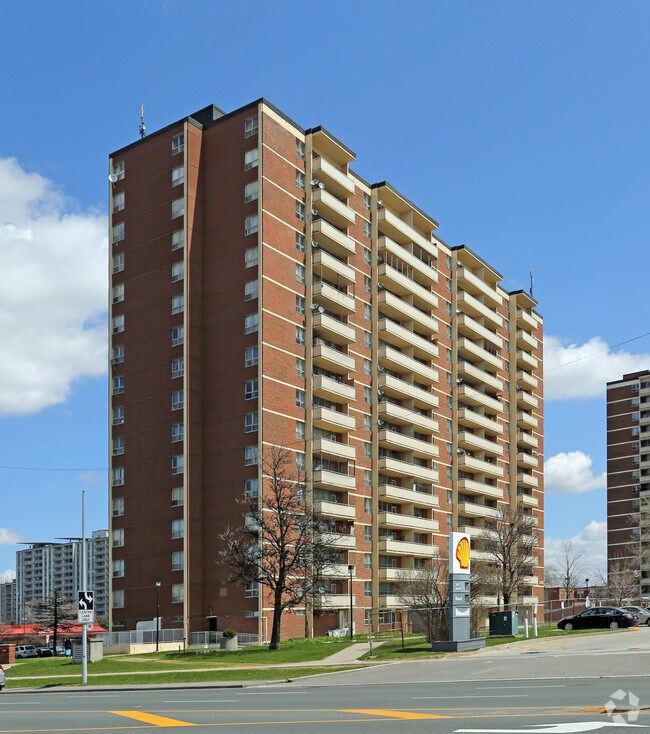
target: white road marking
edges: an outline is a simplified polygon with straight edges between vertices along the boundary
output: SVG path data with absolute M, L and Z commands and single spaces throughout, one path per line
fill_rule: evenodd
M 164 700 L 163 703 L 207 703 L 211 704 L 216 703 L 231 703 L 236 702 L 235 698 L 230 700 Z
M 501 686 L 479 687 L 475 687 L 475 690 L 504 690 L 508 688 L 515 688 L 516 690 L 525 689 L 534 689 L 536 690 L 542 688 L 564 688 L 567 686 L 561 685 L 552 685 L 526 686 L 515 685 L 511 686 Z
M 478 696 L 468 693 L 467 695 L 461 696 L 427 696 L 413 697 L 413 700 L 434 699 L 446 700 L 451 699 L 466 699 L 471 697 L 472 699 L 481 698 L 504 698 L 529 697 L 529 694 L 517 694 L 495 695 L 478 695 Z

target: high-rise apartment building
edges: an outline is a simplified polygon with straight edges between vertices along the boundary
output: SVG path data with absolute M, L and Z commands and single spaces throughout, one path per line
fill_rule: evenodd
M 650 369 L 624 375 L 622 379 L 607 383 L 607 492 L 608 574 L 632 571 L 639 581 L 639 595 L 650 594 Z
M 13 624 L 16 620 L 16 580 L 15 579 L 5 582 L 0 582 L 0 624 Z
M 503 290 L 500 273 L 466 246 L 450 247 L 436 236 L 437 222 L 387 182 L 369 184 L 350 168 L 356 154 L 322 127 L 305 130 L 263 99 L 227 114 L 212 105 L 115 152 L 110 157 L 111 262 L 110 266 L 112 629 L 128 629 L 155 616 L 158 593 L 164 628 L 183 627 L 186 633 L 229 626 L 264 637 L 270 631 L 271 603 L 254 583 L 245 588 L 229 583 L 229 569 L 219 563 L 218 533 L 244 522 L 240 498 L 265 492 L 259 461 L 269 446 L 286 446 L 305 473 L 308 498 L 329 521 L 341 553 L 314 619 L 314 632 L 347 625 L 351 593 L 355 627 L 391 625 L 400 604 L 394 582 L 445 549 L 448 533 L 454 528 L 471 534 L 476 558 L 482 555 L 480 532 L 504 503 L 535 516 L 541 541 L 518 598 L 542 598 L 543 477 L 542 320 L 529 293 Z M 284 615 L 285 635 L 304 634 L 304 611 Z
M 96 618 L 107 617 L 109 612 L 109 591 L 108 574 L 109 552 L 109 534 L 107 530 L 92 531 L 91 537 L 86 539 L 86 555 L 87 570 L 86 583 L 82 583 L 83 575 L 82 557 L 83 545 L 81 538 L 68 539 L 64 542 L 31 543 L 28 548 L 16 552 L 16 607 L 15 618 L 17 623 L 33 621 L 31 617 L 31 602 L 51 597 L 55 589 L 59 590 L 63 597 L 76 603 L 78 590 L 94 590 L 94 606 Z

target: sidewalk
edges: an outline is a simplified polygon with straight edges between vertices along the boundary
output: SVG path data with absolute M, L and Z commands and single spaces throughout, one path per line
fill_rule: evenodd
M 361 656 L 369 652 L 370 649 L 368 641 L 363 643 L 354 643 L 345 649 L 334 654 L 319 662 L 322 665 L 343 665 L 357 662 Z M 381 641 L 377 641 L 373 643 L 373 650 L 381 645 L 384 644 L 385 640 Z M 371 661 L 363 661 L 364 663 Z

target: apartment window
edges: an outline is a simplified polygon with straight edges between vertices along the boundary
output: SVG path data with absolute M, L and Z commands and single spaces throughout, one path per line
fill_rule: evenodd
M 257 180 L 245 185 L 244 194 L 244 202 L 247 203 L 258 199 L 259 193 L 259 184 Z
M 305 471 L 306 467 L 306 458 L 305 453 L 297 452 L 295 457 L 296 461 L 296 467 L 297 471 L 301 472 L 301 473 Z M 300 485 L 296 485 L 296 494 L 298 499 L 302 499 L 298 492 L 302 491 L 299 489 Z
M 452 363 L 453 359 L 453 354 L 451 349 L 447 349 L 446 352 L 446 360 L 448 363 Z
M 297 188 L 304 192 L 305 190 L 305 183 L 306 181 L 304 173 L 296 169 L 295 176 L 295 182 Z
M 244 290 L 244 301 L 249 301 L 258 298 L 258 280 L 253 280 L 245 283 Z
M 305 315 L 305 297 L 298 295 L 295 296 L 296 312 L 300 315 Z
M 305 422 L 301 421 L 296 421 L 295 428 L 295 432 L 296 438 L 300 440 L 304 440 L 306 435 L 306 429 Z
M 125 179 L 125 161 L 121 161 L 116 163 L 112 166 L 112 174 L 117 177 L 117 181 Z
M 244 366 L 249 367 L 254 366 L 258 364 L 258 346 L 248 347 L 244 349 Z
M 364 332 L 364 347 L 371 349 L 372 347 L 372 337 L 371 332 Z
M 172 297 L 171 302 L 171 314 L 177 314 L 184 312 L 184 294 L 179 294 Z
M 363 371 L 365 375 L 370 376 L 372 371 L 372 363 L 370 359 L 364 358 L 363 361 Z
M 124 424 L 125 420 L 125 411 L 124 406 L 119 406 L 112 409 L 112 425 L 119 425 Z
M 184 248 L 185 240 L 185 235 L 184 230 L 178 230 L 173 232 L 171 236 L 171 250 L 173 251 Z
M 124 547 L 124 528 L 114 528 L 112 531 L 112 547 Z
M 244 120 L 244 137 L 247 138 L 257 134 L 258 132 L 258 115 L 255 115 Z
M 244 485 L 244 490 L 245 498 L 250 499 L 258 497 L 258 478 L 252 478 L 245 480 Z
M 304 327 L 296 326 L 296 344 L 303 346 L 305 345 L 305 331 Z
M 306 239 L 305 235 L 298 232 L 295 233 L 296 249 L 301 252 L 305 252 L 306 248 Z
M 172 187 L 178 186 L 184 184 L 184 166 L 182 165 L 172 169 L 171 176 L 171 183 Z
M 366 210 L 370 210 L 371 208 L 371 195 L 367 193 L 363 193 L 363 205 Z
M 372 470 L 364 470 L 364 486 L 369 487 L 373 486 L 372 485 Z
M 184 264 L 181 260 L 180 262 L 176 262 L 171 265 L 171 282 L 178 282 L 184 280 Z
M 363 418 L 364 426 L 364 430 L 368 432 L 372 431 L 371 430 L 372 424 L 371 422 L 372 420 L 370 415 L 364 414 Z
M 296 374 L 300 377 L 305 377 L 306 372 L 305 369 L 305 359 L 298 357 L 296 359 Z
M 296 139 L 296 153 L 297 157 L 304 160 L 306 154 L 305 143 L 297 138 Z
M 124 393 L 125 387 L 125 377 L 123 375 L 113 378 L 112 383 L 112 395 L 118 395 Z
M 125 225 L 123 221 L 113 226 L 112 231 L 112 243 L 117 244 L 125 239 Z
M 452 338 L 452 328 L 450 325 L 446 325 L 446 334 L 447 338 L 451 340 Z
M 370 526 L 365 526 L 364 529 L 364 539 L 367 543 L 372 541 L 372 527 Z
M 368 403 L 368 404 L 372 403 L 372 390 L 369 386 L 364 386 L 363 389 L 364 398 L 364 402 Z
M 253 247 L 245 250 L 244 255 L 244 268 L 250 268 L 258 265 L 258 247 Z
M 174 346 L 182 345 L 184 342 L 184 326 L 177 326 L 171 328 L 171 345 Z
M 259 595 L 259 583 L 256 581 L 247 581 L 245 584 L 245 598 L 257 598 Z
M 259 227 L 258 224 L 258 214 L 254 214 L 246 217 L 244 223 L 244 232 L 245 236 L 247 236 L 258 232 Z
M 364 220 L 363 223 L 363 231 L 365 236 L 369 238 L 371 237 L 371 226 L 370 222 Z
M 117 497 L 112 499 L 111 506 L 112 504 L 112 517 L 124 516 L 124 497 Z
M 123 210 L 125 206 L 125 192 L 121 192 L 113 195 L 113 204 L 112 208 L 113 214 Z
M 259 153 L 258 148 L 256 148 L 246 152 L 244 158 L 244 170 L 249 170 L 258 166 L 259 160 Z
M 112 333 L 115 334 L 120 333 L 124 331 L 125 318 L 123 314 L 117 315 L 112 318 Z
M 259 419 L 257 410 L 256 411 L 245 414 L 245 424 L 244 429 L 245 433 L 249 433 L 258 431 Z
M 174 155 L 184 151 L 184 135 L 180 134 L 172 137 L 171 142 L 171 154 Z
M 125 450 L 124 445 L 124 436 L 119 436 L 112 439 L 112 455 L 114 456 L 123 455 Z
M 447 455 L 452 457 L 453 451 L 452 443 L 447 442 L 446 445 Z
M 116 609 L 117 608 L 124 608 L 124 590 L 120 590 L 114 589 L 112 593 L 112 608 Z
M 171 457 L 171 474 L 175 475 L 184 474 L 184 459 L 183 455 L 176 455 Z
M 370 581 L 365 581 L 364 584 L 364 597 L 369 598 L 367 597 L 372 597 L 372 582 Z
M 172 539 L 177 540 L 185 535 L 185 521 L 181 516 L 176 520 L 172 520 Z
M 300 389 L 296 389 L 295 394 L 295 398 L 296 406 L 300 408 L 305 408 L 305 391 Z
M 179 198 L 171 202 L 171 218 L 173 219 L 178 218 L 184 216 L 184 198 Z
M 171 361 L 171 379 L 183 377 L 184 373 L 184 358 L 176 358 Z
M 258 314 L 256 313 L 245 315 L 244 320 L 244 333 L 249 334 L 254 333 L 258 331 Z
M 112 561 L 112 577 L 115 578 L 123 577 L 125 570 L 125 563 L 123 559 L 117 559 Z
M 452 433 L 453 425 L 453 424 L 452 420 L 448 419 L 447 418 L 446 425 L 447 429 L 447 433 L 450 434 Z
M 171 591 L 171 603 L 184 603 L 184 584 L 172 584 Z
M 447 278 L 446 279 L 446 290 L 449 292 L 453 291 L 452 290 L 452 283 L 451 279 Z
M 115 346 L 111 352 L 111 365 L 122 364 L 124 361 L 124 344 L 119 344 Z
M 171 492 L 171 503 L 172 507 L 179 507 L 184 505 L 184 494 L 183 487 L 174 487 Z
M 246 400 L 258 398 L 258 379 L 245 381 L 245 387 L 244 392 Z
M 112 273 L 115 274 L 124 271 L 125 265 L 125 258 L 124 253 L 119 253 L 114 255 L 112 259 Z
M 446 470 L 447 481 L 452 481 L 452 474 L 453 476 L 452 467 L 447 465 Z
M 372 319 L 372 312 L 371 305 L 367 303 L 364 303 L 364 318 L 369 321 L 373 320 Z
M 367 248 L 363 248 L 363 254 L 364 264 L 371 266 L 372 262 L 372 255 L 371 250 Z
M 184 395 L 182 389 L 177 391 L 173 391 L 171 397 L 171 407 L 172 411 L 177 410 L 182 410 L 184 406 Z
M 244 447 L 244 466 L 252 466 L 257 465 L 258 461 L 258 445 L 253 445 Z
M 368 293 L 370 293 L 372 288 L 372 282 L 370 277 L 366 275 L 364 275 L 364 291 Z
M 305 266 L 304 266 L 296 262 L 295 267 L 295 277 L 296 281 L 302 284 L 305 284 Z
M 364 442 L 364 458 L 369 460 L 372 456 L 372 444 L 367 442 Z
M 125 473 L 123 467 L 114 467 L 112 470 L 112 486 L 122 486 L 124 483 L 124 477 Z
M 451 317 L 452 313 L 452 308 L 451 303 L 447 301 L 445 304 L 446 310 L 446 315 L 449 317 Z
M 305 220 L 305 216 L 306 210 L 305 204 L 299 201 L 296 201 L 295 208 L 295 214 L 296 218 L 302 222 L 306 221 Z
M 171 558 L 171 571 L 182 571 L 184 568 L 184 551 L 173 551 Z
M 171 443 L 179 442 L 183 442 L 184 438 L 184 423 L 174 423 L 171 427 Z

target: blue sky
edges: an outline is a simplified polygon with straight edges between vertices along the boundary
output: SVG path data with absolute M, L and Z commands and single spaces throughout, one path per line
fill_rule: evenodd
M 602 565 L 604 551 L 605 381 L 650 366 L 650 338 L 644 303 L 646 278 L 634 277 L 645 265 L 649 184 L 648 105 L 650 6 L 647 2 L 522 2 L 518 1 L 325 3 L 165 0 L 161 2 L 57 3 L 38 1 L 3 5 L 3 74 L 0 128 L 0 325 L 4 337 L 0 387 L 0 573 L 14 568 L 17 543 L 80 535 L 80 491 L 87 489 L 87 528 L 106 528 L 107 404 L 105 353 L 107 153 L 136 139 L 140 104 L 145 103 L 147 129 L 154 130 L 213 102 L 228 111 L 263 95 L 305 127 L 322 124 L 357 152 L 356 170 L 369 181 L 388 180 L 440 222 L 440 235 L 450 244 L 468 244 L 503 273 L 506 288 L 528 288 L 531 268 L 546 327 L 547 402 L 546 407 L 547 514 L 546 531 L 551 559 L 560 539 L 573 538 L 592 568 Z

